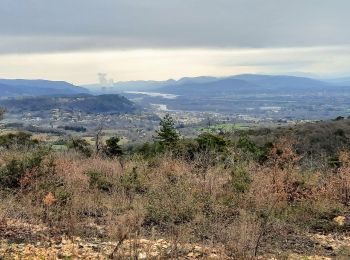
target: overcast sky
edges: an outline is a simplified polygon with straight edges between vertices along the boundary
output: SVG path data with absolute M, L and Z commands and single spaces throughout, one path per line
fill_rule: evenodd
M 40 78 L 65 80 L 78 84 L 97 82 L 97 73 L 102 72 L 106 73 L 115 80 L 157 79 L 178 78 L 184 76 L 213 75 L 221 76 L 242 73 L 283 73 L 300 72 L 324 75 L 350 75 L 350 0 L 60 0 L 0 0 L 0 78 Z

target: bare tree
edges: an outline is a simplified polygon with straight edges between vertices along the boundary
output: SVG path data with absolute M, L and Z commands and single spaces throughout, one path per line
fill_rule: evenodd
M 0 121 L 2 121 L 4 117 L 5 112 L 6 114 L 6 109 L 1 107 L 0 108 Z
M 4 117 L 4 113 L 5 115 L 6 109 L 4 108 L 0 107 L 0 119 L 1 121 Z
M 95 138 L 95 142 L 96 154 L 100 154 L 99 153 L 102 148 L 102 142 L 101 138 L 103 131 L 103 126 L 101 125 L 99 125 L 96 130 Z

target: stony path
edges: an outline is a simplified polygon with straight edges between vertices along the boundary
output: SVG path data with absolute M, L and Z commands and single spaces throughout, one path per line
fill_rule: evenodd
M 63 238 L 59 241 L 38 242 L 34 244 L 28 243 L 10 243 L 6 240 L 0 241 L 0 255 L 5 259 L 111 259 L 113 251 L 117 247 L 117 243 L 109 242 L 104 242 L 96 240 L 87 242 L 76 237 L 69 239 Z M 227 259 L 229 258 L 217 250 L 196 246 L 189 245 L 179 246 L 175 249 L 171 243 L 161 239 L 155 241 L 142 239 L 136 240 L 125 240 L 114 255 L 114 259 L 123 259 L 127 258 L 138 259 L 167 259 L 171 258 L 184 259 L 196 259 L 200 258 L 211 259 Z
M 61 236 L 51 237 L 48 234 L 48 228 L 42 225 L 37 225 L 29 224 L 18 221 L 8 221 L 5 223 L 0 223 L 0 259 L 24 259 L 86 259 L 188 259 L 230 259 L 225 253 L 224 248 L 213 248 L 190 244 L 175 244 L 163 239 L 154 240 L 144 239 L 127 239 L 120 243 L 108 241 L 104 241 L 96 238 L 87 240 L 77 237 L 71 237 Z M 292 260 L 301 259 L 305 260 L 336 259 L 350 259 L 350 237 L 330 235 L 310 234 L 309 238 L 314 241 L 321 247 L 332 252 L 341 253 L 342 257 L 337 257 L 330 254 L 326 256 L 321 256 L 313 255 L 309 256 L 291 253 L 287 255 L 283 254 L 283 259 L 288 259 Z M 266 255 L 258 259 L 282 259 L 282 256 L 270 255 Z
M 95 238 L 87 240 L 77 237 L 72 237 L 62 236 L 50 237 L 46 226 L 29 224 L 18 221 L 8 221 L 5 223 L 0 224 L 0 259 L 109 259 L 113 258 L 118 259 L 132 258 L 143 259 L 167 259 L 171 258 L 184 259 L 196 259 L 200 258 L 211 259 L 228 259 L 223 249 L 217 249 L 188 244 L 181 245 L 172 243 L 163 239 L 154 240 L 142 239 L 126 239 L 120 243 L 100 240 Z

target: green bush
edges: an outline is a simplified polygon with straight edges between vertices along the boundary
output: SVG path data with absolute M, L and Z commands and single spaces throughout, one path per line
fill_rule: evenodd
M 336 224 L 333 219 L 339 215 L 346 216 L 349 214 L 348 210 L 339 203 L 329 203 L 331 202 L 326 200 L 322 201 L 313 201 L 315 202 L 305 201 L 295 203 L 286 209 L 283 215 L 278 217 L 284 219 L 282 220 L 287 221 L 291 224 L 294 224 L 302 228 L 310 229 L 315 232 L 336 232 L 345 231 L 349 230 L 350 224 L 348 221 L 342 226 Z
M 330 167 L 337 168 L 341 167 L 342 165 L 342 163 L 339 158 L 339 157 L 338 153 L 337 155 L 334 155 L 328 158 L 327 163 Z
M 240 149 L 246 157 L 247 156 L 252 156 L 253 158 L 261 163 L 265 162 L 268 158 L 269 152 L 272 147 L 273 146 L 271 142 L 266 142 L 263 146 L 259 146 L 255 143 L 248 137 L 246 136 L 242 136 L 244 137 L 240 137 L 236 144 L 236 147 Z
M 246 170 L 241 166 L 242 167 L 237 167 L 232 171 L 231 176 L 231 185 L 233 189 L 236 193 L 243 193 L 250 189 L 251 180 L 252 182 L 251 178 Z
M 120 138 L 116 136 L 115 136 L 106 140 L 106 145 L 104 148 L 104 153 L 109 157 L 121 156 L 123 153 L 121 146 L 118 144 L 120 140 Z
M 346 135 L 345 131 L 342 129 L 336 129 L 334 133 L 334 135 L 342 137 L 345 137 Z
M 102 191 L 106 192 L 110 192 L 113 186 L 112 182 L 110 182 L 107 178 L 103 176 L 103 173 L 95 171 L 89 171 L 85 174 L 89 176 L 89 184 L 90 188 L 96 188 Z
M 223 136 L 211 134 L 212 133 L 202 133 L 195 139 L 199 146 L 199 150 L 214 150 L 218 152 L 223 152 L 226 150 L 228 143 L 224 138 Z
M 191 192 L 189 188 L 183 181 L 179 180 L 177 181 L 170 181 L 166 184 L 156 188 L 156 189 L 150 191 L 148 195 L 148 203 L 146 206 L 147 213 L 145 219 L 146 224 L 155 225 L 179 224 L 184 223 L 191 221 L 194 217 L 197 210 L 197 204 L 195 198 Z
M 16 133 L 10 133 L 3 135 L 0 136 L 0 146 L 5 148 L 8 149 L 13 149 L 17 147 L 19 148 L 28 147 L 26 148 L 31 148 L 39 144 L 39 140 L 33 140 L 31 139 L 32 135 L 28 133 L 23 132 L 20 132 Z
M 72 193 L 64 189 L 62 189 L 57 192 L 57 200 L 59 205 L 64 206 L 68 204 L 71 200 L 72 196 Z
M 155 157 L 161 153 L 165 152 L 164 151 L 164 147 L 158 142 L 145 142 L 145 143 L 135 148 L 135 153 L 142 155 L 145 159 L 147 159 Z
M 127 193 L 137 193 L 141 194 L 147 191 L 147 187 L 145 181 L 145 176 L 142 175 L 137 172 L 137 168 L 135 167 L 134 167 L 131 172 L 129 172 L 121 176 L 121 184 Z
M 42 168 L 42 164 L 45 154 L 43 151 L 39 150 L 32 153 L 33 154 L 17 157 L 11 159 L 0 168 L 0 187 L 7 188 L 18 188 L 21 186 L 21 182 L 22 178 L 26 176 L 32 178 L 33 178 L 40 174 Z
M 68 144 L 68 147 L 73 149 L 76 151 L 81 153 L 87 157 L 90 157 L 92 154 L 92 150 L 90 145 L 85 139 L 77 138 L 72 138 Z

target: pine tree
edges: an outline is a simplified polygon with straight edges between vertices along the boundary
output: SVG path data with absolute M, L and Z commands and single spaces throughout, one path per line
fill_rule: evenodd
M 106 140 L 106 145 L 104 149 L 105 154 L 110 157 L 112 157 L 119 156 L 123 154 L 122 147 L 118 144 L 120 140 L 120 139 L 117 135 Z
M 180 136 L 178 132 L 175 128 L 175 123 L 172 117 L 168 114 L 160 121 L 160 129 L 157 133 L 156 140 L 160 141 L 158 142 L 160 143 L 166 147 L 173 147 L 176 145 L 180 138 Z

